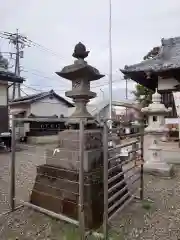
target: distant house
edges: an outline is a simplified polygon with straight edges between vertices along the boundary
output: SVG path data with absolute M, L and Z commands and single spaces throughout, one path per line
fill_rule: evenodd
M 105 119 L 109 118 L 109 101 L 103 101 L 96 104 L 97 105 L 93 104 L 88 104 L 87 107 L 88 112 L 89 112 L 99 123 L 100 119 Z M 75 112 L 75 108 L 70 108 L 72 109 L 68 109 L 68 116 L 70 116 L 73 112 L 74 110 Z M 116 114 L 114 107 L 112 113 L 112 118 L 115 118 Z
M 121 120 L 123 122 L 132 122 L 136 121 L 139 117 L 139 112 L 138 112 L 131 108 L 130 108 L 126 110 L 125 108 L 124 113 L 123 115 L 122 113 Z
M 11 113 L 13 113 L 17 116 L 19 114 L 24 117 L 30 117 L 28 116 L 32 114 L 35 116 L 40 117 L 47 116 L 45 117 L 50 117 L 56 115 L 60 118 L 60 115 L 67 116 L 69 107 L 74 107 L 74 105 L 62 97 L 57 94 L 52 90 L 50 90 L 50 91 L 21 97 L 9 102 Z
M 3 132 L 7 132 L 9 129 L 9 121 L 8 102 L 8 90 L 9 86 L 15 83 L 21 83 L 24 81 L 23 78 L 20 78 L 15 75 L 15 74 L 8 71 L 8 64 L 7 60 L 0 54 L 0 134 Z
M 126 110 L 126 108 L 122 106 L 117 108 L 116 104 L 119 103 L 124 104 L 135 105 L 133 100 L 125 100 L 123 101 L 112 101 L 112 118 L 117 120 L 118 121 L 135 121 L 138 117 L 139 113 L 135 110 L 132 108 L 127 108 L 127 112 Z M 105 101 L 98 102 L 95 104 L 87 104 L 87 109 L 90 114 L 99 122 L 102 119 L 108 119 L 110 114 L 109 113 L 109 100 L 105 100 Z M 68 109 L 68 116 L 72 116 L 70 115 L 75 111 L 75 107 L 73 108 Z M 127 116 L 126 114 L 127 113 Z
M 97 121 L 100 121 L 102 119 L 108 119 L 110 114 L 109 113 L 109 101 L 103 101 L 101 102 L 100 102 L 95 105 L 89 105 L 87 109 L 89 110 L 91 114 L 95 117 Z M 114 107 L 112 110 L 112 118 L 115 118 L 116 114 Z
M 62 118 L 68 116 L 68 109 L 74 107 L 74 105 L 62 97 L 57 94 L 52 90 L 51 91 L 45 92 L 40 93 L 22 97 L 9 102 L 11 116 L 13 115 L 17 118 L 27 118 L 34 119 L 33 121 L 29 121 L 29 123 L 23 124 L 18 125 L 18 133 L 19 137 L 23 136 L 27 136 L 35 141 L 50 141 L 47 139 L 53 139 L 55 134 L 57 136 L 58 131 L 64 126 L 64 120 L 63 123 L 59 122 L 54 122 L 53 119 L 56 118 Z M 50 120 L 48 122 L 44 120 L 45 118 Z M 36 121 L 36 119 L 41 119 L 41 121 Z

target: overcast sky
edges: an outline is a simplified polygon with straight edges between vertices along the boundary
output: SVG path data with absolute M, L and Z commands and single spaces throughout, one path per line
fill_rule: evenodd
M 51 50 L 52 51 L 45 50 L 41 47 L 32 46 L 24 50 L 24 59 L 20 62 L 26 72 L 20 73 L 28 79 L 26 85 L 39 90 L 46 90 L 54 88 L 60 95 L 64 95 L 64 91 L 70 89 L 70 84 L 56 76 L 54 72 L 59 70 L 64 66 L 73 62 L 72 54 L 74 45 L 80 41 L 84 43 L 90 52 L 90 54 L 87 60 L 90 64 L 98 68 L 102 73 L 107 74 L 105 78 L 96 82 L 92 86 L 94 91 L 96 91 L 101 99 L 104 91 L 104 95 L 108 95 L 108 73 L 109 69 L 108 50 L 108 30 L 109 0 L 50 0 L 7 0 L 1 2 L 1 8 L 0 31 L 6 31 L 15 32 L 17 27 L 21 34 L 25 35 L 31 40 Z M 149 1 L 141 0 L 112 0 L 112 38 L 113 60 L 113 80 L 114 95 L 119 94 L 117 89 L 124 88 L 125 84 L 122 82 L 119 68 L 139 62 L 143 57 L 151 48 L 160 44 L 161 38 L 168 38 L 180 35 L 180 0 L 153 0 Z M 0 40 L 0 46 L 2 51 L 12 50 L 6 40 Z M 129 88 L 132 88 L 133 84 L 129 83 Z

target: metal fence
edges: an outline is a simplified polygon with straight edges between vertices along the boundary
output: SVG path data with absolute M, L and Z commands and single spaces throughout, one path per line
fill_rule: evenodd
M 117 216 L 130 202 L 136 198 L 143 199 L 143 160 L 144 130 L 143 123 L 137 126 L 139 129 L 138 133 L 132 134 L 123 134 L 128 138 L 124 142 L 122 141 L 116 144 L 111 144 L 109 147 L 109 142 L 113 141 L 113 133 L 119 130 L 118 128 L 110 129 L 109 128 L 106 120 L 104 123 L 103 143 L 104 161 L 104 220 L 103 227 L 104 235 L 105 239 L 108 239 L 108 230 L 111 220 Z M 124 154 L 121 149 L 128 148 Z M 135 194 L 139 191 L 140 196 L 138 198 Z
M 9 199 L 5 213 L 6 215 L 9 211 L 13 211 L 22 206 L 26 206 L 58 219 L 71 223 L 79 227 L 81 236 L 81 239 L 85 239 L 89 233 L 85 229 L 84 202 L 84 157 L 85 143 L 84 139 L 85 123 L 83 119 L 79 122 L 79 160 L 77 163 L 78 180 L 74 184 L 78 184 L 78 191 L 70 194 L 75 194 L 78 200 L 79 216 L 78 220 L 76 219 L 70 218 L 62 214 L 58 214 L 53 211 L 47 210 L 48 209 L 31 203 L 30 199 L 36 179 L 38 166 L 46 164 L 47 156 L 46 157 L 47 148 L 56 149 L 58 152 L 57 143 L 49 145 L 50 144 L 45 144 L 41 145 L 29 143 L 21 143 L 16 139 L 15 128 L 18 123 L 26 123 L 29 121 L 50 121 L 47 119 L 12 119 L 12 149 L 11 156 L 7 155 L 9 160 L 5 167 L 6 171 L 2 170 L 0 182 L 1 188 L 1 192 L 6 191 L 6 199 Z M 108 227 L 110 220 L 126 206 L 130 202 L 135 198 L 135 192 L 140 188 L 140 199 L 143 199 L 143 162 L 141 161 L 143 158 L 143 128 L 141 125 L 139 132 L 136 134 L 128 134 L 129 142 L 124 142 L 122 141 L 113 147 L 109 147 L 108 144 L 112 139 L 113 132 L 116 132 L 117 128 L 109 130 L 106 120 L 102 128 L 103 145 L 102 152 L 104 153 L 103 160 L 104 164 L 103 168 L 104 172 L 104 234 L 105 239 L 108 239 Z M 122 156 L 119 150 L 129 146 L 128 156 Z M 140 187 L 133 187 L 138 180 L 140 180 Z M 55 186 L 55 191 L 60 191 L 67 192 L 67 189 L 57 189 Z M 5 183 L 4 181 L 5 177 L 9 179 Z M 49 120 L 56 122 L 60 119 Z M 9 196 L 6 189 L 10 189 Z M 66 160 L 60 159 L 58 161 L 64 161 Z M 6 176 L 2 176 L 7 172 Z
M 1 192 L 0 217 L 13 211 L 23 206 L 29 207 L 36 210 L 53 217 L 70 223 L 81 227 L 81 234 L 85 235 L 83 210 L 84 182 L 83 183 L 84 175 L 83 157 L 84 155 L 84 123 L 82 119 L 79 124 L 79 158 L 77 173 L 79 173 L 79 182 L 73 182 L 79 185 L 77 192 L 74 193 L 79 201 L 79 220 L 68 217 L 62 214 L 56 213 L 47 209 L 31 203 L 31 197 L 33 188 L 36 181 L 37 174 L 39 166 L 46 164 L 47 150 L 48 148 L 53 149 L 58 151 L 58 142 L 50 144 L 23 143 L 18 141 L 16 133 L 16 129 L 19 124 L 26 123 L 30 121 L 49 121 L 58 122 L 60 119 L 19 119 L 13 118 L 12 123 L 12 128 L 11 153 L 5 153 L 2 155 L 4 159 L 0 164 L 1 166 L 0 170 L 1 176 L 0 180 Z M 60 189 L 56 188 L 55 191 L 62 191 L 66 192 L 66 189 Z M 64 159 L 58 161 L 66 161 Z
M 6 151 L 1 150 L 0 157 L 0 217 L 9 212 L 10 210 L 10 198 L 9 194 L 10 194 L 9 190 L 10 186 L 10 168 L 11 158 L 10 154 L 5 152 Z

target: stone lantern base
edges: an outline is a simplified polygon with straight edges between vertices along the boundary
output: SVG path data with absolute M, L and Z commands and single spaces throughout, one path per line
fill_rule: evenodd
M 60 213 L 71 218 L 78 220 L 79 189 L 79 149 L 80 143 L 79 134 L 79 130 L 66 130 L 59 133 L 59 146 L 56 150 L 52 149 L 48 149 L 46 152 L 46 164 L 37 167 L 37 174 L 31 197 L 31 203 L 57 213 Z M 101 226 L 103 219 L 103 167 L 102 144 L 102 133 L 101 129 L 84 130 L 84 203 L 85 225 L 87 229 L 97 228 Z
M 144 164 L 144 172 L 154 175 L 165 177 L 171 177 L 173 174 L 173 166 L 168 164 L 162 159 L 162 154 L 161 156 L 162 151 L 161 147 L 155 142 L 150 146 L 148 150 L 149 154 L 148 162 L 147 160 Z
M 76 171 L 70 171 L 57 167 L 51 166 L 46 164 L 38 167 L 37 170 L 37 174 L 34 187 L 31 196 L 31 203 L 54 212 L 62 214 L 73 219 L 78 220 L 78 214 L 79 192 L 79 173 Z M 84 207 L 85 221 L 85 225 L 87 229 L 97 228 L 101 226 L 103 219 L 103 178 L 102 180 L 103 167 L 98 169 L 94 169 L 91 173 L 85 173 L 84 192 Z
M 146 162 L 144 165 L 144 172 L 150 174 L 157 176 L 164 177 L 172 177 L 174 172 L 173 170 L 173 166 L 163 162 Z
M 37 167 L 37 174 L 31 196 L 31 203 L 54 212 L 56 213 L 60 213 L 68 217 L 78 220 L 79 190 L 79 147 L 80 143 L 79 136 L 79 130 L 66 130 L 59 133 L 60 141 L 59 148 L 55 150 L 53 149 L 48 149 L 46 153 L 46 164 Z M 103 221 L 104 200 L 103 199 L 104 186 L 103 177 L 103 164 L 102 141 L 102 130 L 99 129 L 84 130 L 84 205 L 85 225 L 87 229 L 97 229 L 102 225 Z M 128 185 L 125 189 L 126 183 L 122 182 L 122 184 L 110 193 L 109 197 L 124 188 L 124 191 L 113 201 L 117 201 L 126 194 L 128 199 Z M 111 178 L 121 172 L 123 171 L 121 166 L 114 168 L 110 175 Z M 124 175 L 121 175 L 108 185 L 110 187 L 124 180 Z M 111 168 L 119 163 L 115 162 L 110 164 L 112 164 Z
M 161 141 L 164 142 L 168 142 L 168 138 L 167 135 L 163 135 L 165 136 L 162 136 Z

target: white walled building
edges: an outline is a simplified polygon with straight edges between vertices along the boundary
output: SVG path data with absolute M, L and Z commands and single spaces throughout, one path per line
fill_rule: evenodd
M 44 124 L 43 122 L 43 118 L 50 119 L 54 118 L 67 117 L 68 115 L 68 109 L 74 107 L 74 105 L 62 97 L 57 94 L 52 90 L 48 92 L 44 92 L 27 96 L 22 97 L 14 100 L 9 103 L 10 107 L 10 115 L 11 119 L 13 114 L 16 118 L 32 118 L 35 120 L 39 118 L 41 118 L 42 120 L 41 125 Z M 30 126 L 33 124 L 28 123 L 22 124 L 22 123 L 15 128 L 19 137 L 20 137 L 24 136 L 32 130 Z M 41 136 L 41 138 L 47 134 L 50 134 L 46 131 L 45 130 L 43 126 L 44 132 L 39 133 L 41 132 L 37 131 Z M 57 131 L 53 132 L 53 129 L 52 129 L 51 133 L 57 135 Z M 47 130 L 51 127 L 50 126 L 48 127 L 47 125 Z M 53 123 L 50 124 L 53 125 L 54 129 L 54 127 Z M 38 129 L 39 128 L 40 125 L 38 125 Z M 11 126 L 11 121 L 10 124 Z
M 74 105 L 57 94 L 52 90 L 48 92 L 44 92 L 19 98 L 18 98 L 10 102 L 10 110 L 13 115 L 14 112 L 17 116 L 18 113 L 22 115 L 23 112 L 23 117 L 29 117 L 29 115 L 33 115 L 37 117 L 50 117 L 55 115 L 59 117 L 62 115 L 66 117 L 68 113 L 68 108 L 73 107 L 74 107 Z

